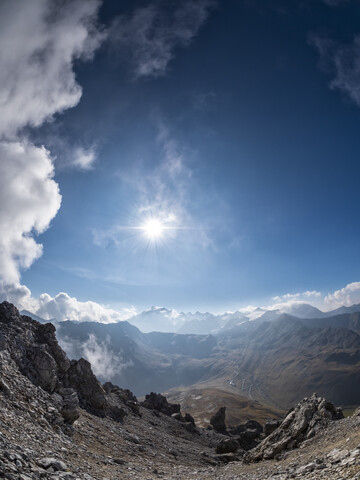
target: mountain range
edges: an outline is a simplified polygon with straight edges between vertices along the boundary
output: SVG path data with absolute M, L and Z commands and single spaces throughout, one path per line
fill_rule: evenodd
M 354 409 L 345 419 L 343 410 L 327 399 L 316 394 L 303 398 L 284 416 L 277 410 L 277 419 L 269 418 L 274 412 L 256 400 L 245 402 L 235 389 L 230 396 L 243 412 L 246 421 L 240 424 L 224 404 L 213 413 L 212 408 L 220 390 L 215 388 L 216 372 L 221 376 L 229 361 L 228 355 L 242 356 L 228 390 L 239 384 L 248 392 L 249 400 L 259 386 L 254 355 L 259 344 L 265 353 L 260 367 L 266 369 L 273 360 L 286 372 L 281 362 L 283 357 L 291 358 L 293 348 L 304 355 L 320 352 L 320 361 L 353 366 L 358 363 L 359 312 L 343 314 L 314 322 L 285 315 L 271 322 L 247 322 L 239 336 L 239 329 L 217 336 L 182 335 L 161 333 L 144 334 L 126 322 L 108 326 L 107 334 L 117 338 L 103 336 L 102 325 L 96 324 L 85 343 L 106 363 L 107 359 L 97 349 L 103 337 L 102 346 L 121 345 L 124 357 L 132 354 L 134 359 L 144 349 L 150 361 L 155 352 L 174 361 L 177 355 L 201 361 L 213 356 L 213 377 L 203 384 L 196 397 L 202 401 L 201 422 L 197 421 L 185 408 L 186 401 L 179 404 L 170 403 L 165 396 L 152 392 L 142 401 L 129 390 L 109 382 L 101 383 L 85 359 L 71 360 L 59 346 L 54 325 L 40 322 L 20 313 L 14 305 L 4 301 L 0 306 L 0 477 L 9 480 L 36 480 L 40 478 L 52 480 L 159 479 L 244 479 L 261 480 L 265 478 L 294 479 L 358 479 L 360 460 L 360 408 Z M 65 322 L 59 327 L 80 337 L 86 331 L 73 322 Z M 312 361 L 308 358 L 304 374 L 311 376 Z M 341 395 L 342 383 L 333 389 L 333 395 Z M 339 355 L 330 352 L 336 343 Z M 260 423 L 254 418 L 254 414 L 265 419 Z M 283 389 L 272 374 L 271 381 Z M 320 379 L 316 379 L 317 385 L 322 388 Z M 186 395 L 188 391 L 186 387 L 181 390 Z M 358 379 L 353 378 L 354 387 Z
M 221 319 L 223 325 L 211 334 L 156 332 L 144 333 L 127 321 L 111 324 L 67 321 L 56 323 L 57 335 L 61 345 L 71 358 L 83 357 L 90 361 L 96 375 L 103 381 L 108 380 L 131 389 L 136 394 L 141 396 L 150 390 L 165 392 L 172 401 L 180 401 L 191 406 L 190 411 L 201 424 L 200 413 L 209 409 L 215 411 L 221 401 L 230 407 L 229 414 L 234 423 L 242 421 L 244 416 L 263 419 L 272 412 L 275 417 L 305 396 L 309 396 L 315 391 L 341 405 L 350 406 L 360 403 L 360 306 L 344 307 L 333 312 L 322 312 L 305 304 L 296 307 L 297 316 L 275 310 L 267 310 L 252 320 L 241 314 L 224 314 Z M 207 318 L 213 322 L 215 314 L 193 314 L 193 318 L 187 322 L 205 323 Z M 160 318 L 169 318 L 167 309 L 152 309 L 150 316 Z M 185 324 L 178 328 L 185 331 Z

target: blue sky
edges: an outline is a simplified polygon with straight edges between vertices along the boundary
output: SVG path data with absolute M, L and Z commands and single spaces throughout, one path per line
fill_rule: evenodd
M 182 310 L 226 311 L 250 304 L 269 304 L 274 297 L 311 291 L 315 294 L 295 297 L 321 305 L 324 298 L 359 280 L 359 219 L 360 75 L 360 7 L 356 1 L 207 0 L 176 2 L 148 1 L 73 1 L 74 16 L 57 10 L 56 2 L 35 0 L 38 10 L 28 16 L 28 30 L 39 22 L 44 31 L 51 26 L 43 13 L 50 8 L 60 16 L 57 34 L 69 50 L 67 56 L 56 51 L 52 60 L 40 60 L 31 76 L 15 62 L 30 65 L 13 38 L 6 44 L 13 54 L 18 84 L 26 90 L 31 79 L 39 77 L 50 94 L 39 98 L 39 104 L 28 106 L 38 113 L 40 103 L 45 112 L 3 125 L 2 142 L 26 142 L 38 150 L 43 144 L 50 153 L 46 161 L 54 166 L 54 174 L 43 174 L 52 191 L 51 198 L 38 198 L 41 205 L 53 205 L 41 229 L 33 219 L 17 233 L 16 241 L 32 238 L 43 247 L 40 253 L 31 243 L 27 260 L 19 261 L 19 253 L 4 243 L 2 290 L 13 294 L 26 285 L 34 300 L 46 292 L 51 300 L 61 291 L 82 302 L 89 300 L 115 309 L 145 309 L 155 304 Z M 30 59 L 39 49 L 48 52 L 50 43 L 45 34 L 28 53 Z M 161 232 L 155 239 L 143 228 L 150 219 L 159 223 Z M 4 4 L 4 15 L 18 27 L 20 15 Z M 15 111 L 28 101 L 20 97 L 7 107 Z M 360 285 L 356 284 L 351 301 L 360 301 Z M 60 66 L 57 78 L 50 76 L 57 58 Z M 54 99 L 56 88 L 50 91 L 51 82 L 59 83 L 59 99 Z M 61 207 L 55 189 L 55 182 L 62 197 Z M 12 160 L 3 155 L 4 165 Z M 340 303 L 350 302 L 345 294 Z M 4 54 L 0 61 L 10 62 Z

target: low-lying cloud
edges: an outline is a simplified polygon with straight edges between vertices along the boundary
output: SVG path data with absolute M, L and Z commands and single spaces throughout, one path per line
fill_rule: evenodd
M 61 337 L 61 330 L 59 336 L 58 334 L 59 343 L 70 359 L 83 357 L 90 362 L 94 373 L 101 381 L 109 381 L 113 377 L 120 374 L 125 369 L 133 365 L 132 361 L 125 361 L 121 352 L 116 353 L 111 349 L 110 338 L 107 338 L 103 341 L 99 340 L 94 334 L 89 334 L 88 339 L 83 343 L 67 337 Z
M 57 321 L 71 320 L 81 322 L 85 321 L 89 322 L 112 323 L 128 319 L 137 313 L 132 307 L 117 311 L 111 309 L 92 301 L 87 301 L 83 302 L 78 300 L 74 297 L 69 296 L 67 293 L 62 292 L 53 297 L 46 293 L 40 295 L 39 299 L 32 299 L 32 306 L 35 313 L 46 320 L 56 318 Z

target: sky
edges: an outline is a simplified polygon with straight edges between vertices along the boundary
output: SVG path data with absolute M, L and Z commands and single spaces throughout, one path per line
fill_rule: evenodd
M 355 0 L 135 0 L 131 1 L 97 0 L 2 0 L 0 10 L 0 297 L 48 318 L 111 321 L 125 318 L 156 305 L 183 311 L 232 311 L 250 305 L 268 306 L 304 300 L 325 310 L 360 302 L 360 225 L 358 220 L 360 159 L 360 4 Z

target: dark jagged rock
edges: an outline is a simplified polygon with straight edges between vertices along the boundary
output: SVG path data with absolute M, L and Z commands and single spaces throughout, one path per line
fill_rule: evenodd
M 185 418 L 185 422 L 187 422 L 192 423 L 195 427 L 195 421 L 193 417 L 189 413 L 185 413 L 184 420 Z
M 103 386 L 104 389 L 107 394 L 114 395 L 128 407 L 132 410 L 132 412 L 140 416 L 141 416 L 139 409 L 140 405 L 136 396 L 128 389 L 123 389 L 116 385 L 114 385 L 110 382 L 106 382 Z
M 252 462 L 267 459 L 276 458 L 281 452 L 298 447 L 302 442 L 313 437 L 331 420 L 337 420 L 343 418 L 342 410 L 336 407 L 329 401 L 314 394 L 311 398 L 306 398 L 297 405 L 295 409 L 291 410 L 277 429 L 267 437 L 255 448 L 246 455 L 245 462 Z
M 140 405 L 145 408 L 163 413 L 171 417 L 174 413 L 180 413 L 180 404 L 172 404 L 168 402 L 165 396 L 152 392 L 146 395 L 144 401 Z
M 218 454 L 233 453 L 237 451 L 239 447 L 238 443 L 235 439 L 231 438 L 225 438 L 221 440 L 220 441 L 216 448 L 216 453 Z
M 262 437 L 261 436 L 263 432 L 263 428 L 259 422 L 251 420 L 243 424 L 229 428 L 227 431 L 229 434 L 237 437 L 238 444 L 242 447 L 241 448 L 247 451 L 255 447 L 259 444 Z
M 108 395 L 93 373 L 89 362 L 84 359 L 70 361 L 59 345 L 55 333 L 55 327 L 50 323 L 42 324 L 26 316 L 21 316 L 15 306 L 7 302 L 2 302 L 0 306 L 0 351 L 7 351 L 18 367 L 21 373 L 27 377 L 33 384 L 53 395 L 53 399 L 66 424 L 72 424 L 79 416 L 79 406 L 99 416 L 104 416 L 108 415 L 118 420 L 122 419 L 126 413 L 122 406 L 125 403 L 122 398 Z M 129 390 L 125 395 L 129 402 L 138 402 Z M 132 409 L 137 409 L 134 404 Z M 2 390 L 6 390 L 5 384 Z
M 108 407 L 108 402 L 106 398 L 106 394 L 100 383 L 92 372 L 91 365 L 87 360 L 82 358 L 77 361 L 75 360 L 71 361 L 70 367 L 67 371 L 64 378 L 64 386 L 74 388 L 78 394 L 80 405 L 81 407 L 93 412 L 98 413 L 104 410 Z
M 239 435 L 247 430 L 256 430 L 256 431 L 259 435 L 263 432 L 263 428 L 261 424 L 254 420 L 249 420 L 249 421 L 244 424 L 243 424 L 233 427 L 228 428 L 228 432 L 232 435 Z
M 264 426 L 264 433 L 265 437 L 269 436 L 272 433 L 278 428 L 281 422 L 279 421 L 281 420 L 270 419 L 272 420 L 267 420 Z
M 171 416 L 171 417 L 180 422 L 184 423 L 185 421 L 184 417 L 183 416 L 180 412 L 176 412 L 178 413 L 173 413 Z
M 227 407 L 223 406 L 211 417 L 210 422 L 215 431 L 220 432 L 225 432 L 226 430 L 225 418 L 226 408 Z

